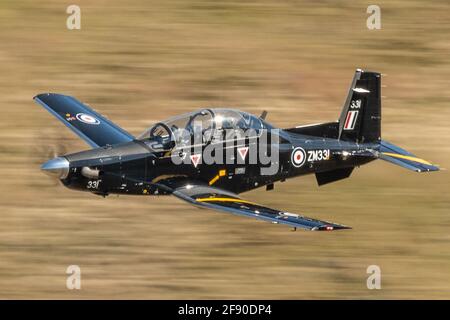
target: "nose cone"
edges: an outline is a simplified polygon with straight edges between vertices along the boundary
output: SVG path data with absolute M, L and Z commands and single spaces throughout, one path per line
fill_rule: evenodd
M 69 162 L 66 158 L 62 157 L 58 157 L 48 161 L 41 166 L 41 170 L 48 174 L 48 175 L 56 177 L 60 179 L 66 179 L 69 173 Z

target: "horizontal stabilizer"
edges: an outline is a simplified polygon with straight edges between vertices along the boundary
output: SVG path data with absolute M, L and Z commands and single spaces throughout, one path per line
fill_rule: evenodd
M 423 159 L 417 157 L 413 154 L 405 150 L 386 141 L 382 140 L 380 146 L 378 157 L 381 159 L 400 166 L 413 171 L 420 172 L 438 171 L 440 168 L 427 161 Z

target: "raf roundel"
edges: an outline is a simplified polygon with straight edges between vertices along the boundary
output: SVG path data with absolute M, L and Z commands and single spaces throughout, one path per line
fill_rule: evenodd
M 99 125 L 100 123 L 100 121 L 96 118 L 93 116 L 83 113 L 78 113 L 76 116 L 77 119 L 82 122 L 88 124 L 95 125 Z
M 292 163 L 295 167 L 301 167 L 305 162 L 306 158 L 306 154 L 303 148 L 299 147 L 298 147 L 294 149 L 291 155 L 291 159 Z

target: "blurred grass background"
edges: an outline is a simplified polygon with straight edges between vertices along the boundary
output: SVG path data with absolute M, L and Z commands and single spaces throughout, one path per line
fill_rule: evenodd
M 450 204 L 448 171 L 421 175 L 378 161 L 358 169 L 349 180 L 318 188 L 313 175 L 277 184 L 274 191 L 255 190 L 243 196 L 270 206 L 354 226 L 352 231 L 325 233 L 291 232 L 287 228 L 225 214 L 196 209 L 173 198 L 111 197 L 106 199 L 65 189 L 40 172 L 39 165 L 51 156 L 51 150 L 68 153 L 88 148 L 85 144 L 31 99 L 40 92 L 66 93 L 81 99 L 136 135 L 155 121 L 206 106 L 233 106 L 256 114 L 268 109 L 268 120 L 279 128 L 337 119 L 355 68 L 359 67 L 383 73 L 383 138 L 446 168 L 450 167 L 450 43 L 449 2 L 445 1 L 377 1 L 382 13 L 382 30 L 366 29 L 367 7 L 372 1 L 194 1 L 94 0 L 61 1 L 1 0 L 0 5 L 0 135 L 0 298 L 253 298 L 257 299 L 352 298 L 374 299 L 387 298 L 450 298 Z M 82 269 L 82 291 L 67 291 L 65 269 L 74 263 Z M 66 30 L 66 8 L 73 3 L 82 7 L 82 30 Z M 366 268 L 373 264 L 382 267 L 382 290 L 366 289 Z

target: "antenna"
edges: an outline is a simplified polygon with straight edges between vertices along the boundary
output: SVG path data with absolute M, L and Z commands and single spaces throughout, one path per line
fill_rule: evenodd
M 266 117 L 268 113 L 266 110 L 263 110 L 263 111 L 260 116 L 259 118 L 263 120 L 265 120 Z

